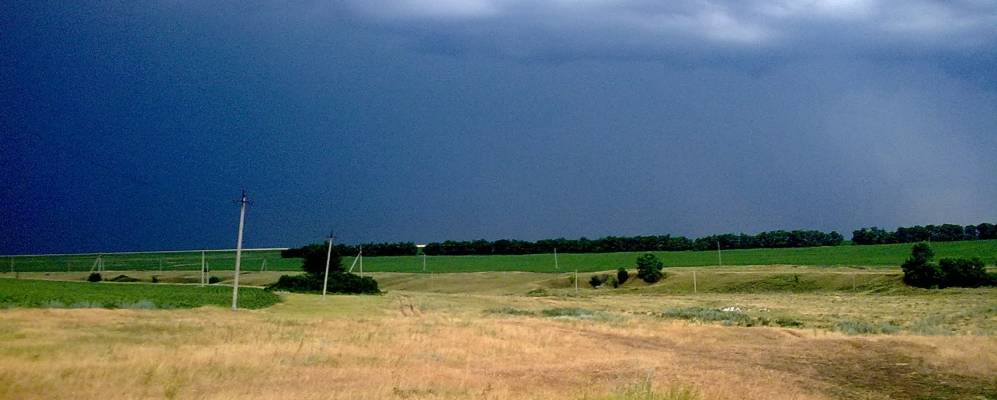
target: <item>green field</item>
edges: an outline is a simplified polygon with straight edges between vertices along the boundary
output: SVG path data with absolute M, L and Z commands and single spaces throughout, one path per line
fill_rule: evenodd
M 224 286 L 212 286 L 202 287 L 186 285 L 123 283 L 100 283 L 13 279 L 0 279 L 0 308 L 21 307 L 66 308 L 192 308 L 207 305 L 227 306 L 231 304 L 232 288 Z M 280 301 L 279 296 L 258 288 L 239 288 L 239 307 L 254 309 L 267 307 Z
M 749 265 L 861 266 L 899 266 L 909 254 L 912 244 L 893 244 L 860 246 L 851 245 L 801 248 L 729 250 L 722 251 L 722 263 L 726 266 Z M 477 256 L 426 256 L 426 272 L 446 273 L 450 272 L 517 271 L 540 272 L 560 272 L 577 270 L 583 272 L 609 270 L 624 266 L 632 266 L 639 253 L 615 253 L 558 254 L 558 270 L 552 254 Z M 185 253 L 151 253 L 104 257 L 105 269 L 118 271 L 133 270 L 198 270 L 200 266 L 200 252 Z M 60 256 L 56 257 L 15 257 L 13 270 L 24 272 L 56 272 L 89 271 L 94 261 L 94 256 Z M 988 266 L 997 263 L 997 240 L 942 242 L 931 243 L 937 257 L 980 257 Z M 391 257 L 364 257 L 364 270 L 372 272 L 423 272 L 423 260 L 422 256 L 395 256 Z M 278 251 L 261 251 L 243 254 L 243 271 L 260 271 L 266 259 L 266 269 L 274 271 L 299 271 L 301 261 L 297 259 L 281 259 Z M 714 266 L 718 264 L 717 252 L 712 251 L 655 252 L 667 266 L 681 267 L 692 266 Z M 232 270 L 234 263 L 234 253 L 207 253 L 210 270 Z M 348 268 L 353 260 L 353 256 L 343 256 L 343 265 Z M 8 264 L 2 271 L 9 272 L 10 259 L 4 259 Z
M 159 253 L 155 252 L 126 254 L 106 254 L 101 256 L 105 270 L 122 271 L 140 270 L 147 271 L 197 271 L 201 269 L 202 252 L 173 252 Z M 1 257 L 0 271 L 5 272 L 15 271 L 22 272 L 73 272 L 90 271 L 94 266 L 97 255 L 60 255 L 58 256 L 27 256 Z M 266 250 L 264 251 L 244 251 L 242 257 L 242 269 L 248 271 L 273 270 L 298 270 L 302 262 L 298 259 L 282 259 L 279 250 Z M 205 252 L 205 259 L 209 270 L 234 270 L 235 251 L 224 252 Z

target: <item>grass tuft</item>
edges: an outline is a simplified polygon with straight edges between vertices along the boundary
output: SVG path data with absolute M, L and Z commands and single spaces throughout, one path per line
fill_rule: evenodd
M 836 329 L 846 334 L 851 335 L 876 334 L 894 334 L 900 332 L 900 327 L 899 326 L 889 322 L 879 323 L 871 323 L 863 321 L 851 320 L 843 320 L 838 322 L 835 326 Z

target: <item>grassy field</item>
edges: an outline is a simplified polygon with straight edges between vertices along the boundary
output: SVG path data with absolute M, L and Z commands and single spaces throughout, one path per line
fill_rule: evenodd
M 217 286 L 201 287 L 184 285 L 100 282 L 100 283 L 18 279 L 0 279 L 0 308 L 23 307 L 73 308 L 192 308 L 207 305 L 227 306 L 231 304 L 232 287 Z M 252 309 L 271 306 L 279 301 L 278 296 L 258 288 L 239 288 L 239 306 Z
M 911 244 L 816 247 L 807 248 L 730 250 L 722 252 L 722 265 L 795 265 L 818 266 L 899 266 L 910 253 Z M 558 254 L 559 269 L 555 269 L 553 254 L 476 256 L 432 256 L 426 258 L 426 272 L 467 272 L 500 271 L 556 272 L 577 270 L 581 272 L 599 271 L 632 265 L 639 253 Z M 109 270 L 147 270 L 152 271 L 199 270 L 201 253 L 175 253 L 163 254 L 149 253 L 139 255 L 105 256 L 105 267 Z M 89 271 L 94 261 L 94 257 L 61 257 L 14 258 L 14 270 L 23 272 L 44 271 Z M 931 244 L 938 257 L 979 257 L 989 265 L 997 264 L 997 240 L 982 241 L 940 242 Z M 364 257 L 364 270 L 375 272 L 422 272 L 423 260 L 421 256 L 400 256 L 396 257 Z M 299 270 L 301 261 L 297 259 L 281 259 L 278 251 L 262 251 L 245 254 L 243 268 L 247 271 L 261 271 L 265 259 L 267 269 L 274 271 Z M 719 263 L 716 251 L 694 252 L 655 252 L 669 266 L 714 266 Z M 233 269 L 235 255 L 228 253 L 207 253 L 210 269 L 217 271 Z M 352 257 L 343 257 L 343 263 L 348 267 L 352 262 Z M 7 267 L 0 270 L 10 273 L 10 259 L 6 259 Z
M 362 399 L 809 399 L 987 399 L 997 394 L 997 293 L 994 289 L 914 290 L 882 282 L 856 290 L 730 292 L 737 284 L 755 279 L 732 268 L 722 290 L 697 294 L 680 287 L 685 276 L 674 274 L 653 287 L 634 281 L 617 290 L 582 288 L 576 294 L 564 275 L 529 273 L 462 273 L 442 275 L 391 273 L 377 275 L 389 292 L 381 296 L 342 296 L 286 295 L 283 302 L 261 310 L 234 312 L 217 307 L 182 310 L 32 309 L 0 309 L 0 398 L 36 399 L 231 398 Z M 782 273 L 783 267 L 767 267 L 762 276 Z M 523 295 L 540 287 L 548 293 Z

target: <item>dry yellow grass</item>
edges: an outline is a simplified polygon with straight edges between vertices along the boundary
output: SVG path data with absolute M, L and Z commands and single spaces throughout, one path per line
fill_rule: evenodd
M 102 399 L 165 398 L 225 399 L 238 398 L 353 399 L 516 399 L 601 398 L 648 379 L 659 392 L 678 387 L 691 389 L 703 399 L 913 398 L 930 393 L 942 398 L 964 398 L 997 390 L 997 340 L 991 335 L 917 336 L 848 336 L 819 329 L 751 328 L 693 324 L 644 315 L 638 311 L 699 302 L 742 301 L 757 306 L 797 303 L 811 312 L 837 307 L 833 296 L 815 296 L 781 300 L 776 296 L 697 298 L 674 296 L 603 296 L 576 298 L 421 293 L 394 291 L 384 296 L 331 296 L 323 302 L 318 296 L 289 295 L 284 303 L 265 310 L 233 312 L 216 308 L 188 310 L 0 310 L 0 397 L 22 399 L 45 398 Z M 584 307 L 604 312 L 594 319 L 512 316 L 482 312 L 496 307 L 517 307 L 528 310 L 562 307 Z M 871 295 L 848 299 L 857 311 L 888 303 Z

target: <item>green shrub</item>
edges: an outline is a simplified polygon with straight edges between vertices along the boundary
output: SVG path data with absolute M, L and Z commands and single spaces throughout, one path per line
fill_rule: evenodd
M 541 311 L 541 314 L 548 317 L 585 317 L 595 315 L 594 311 L 582 308 L 568 307 L 559 308 L 545 309 Z
M 978 258 L 967 259 L 963 258 L 951 258 L 941 259 L 938 264 L 930 262 L 935 254 L 927 243 L 918 243 L 913 246 L 911 255 L 902 266 L 904 273 L 904 282 L 908 285 L 925 288 L 964 287 L 978 287 L 996 283 L 987 273 L 983 262 Z
M 222 279 L 216 276 L 210 276 L 208 280 L 209 285 L 210 284 L 214 284 L 218 283 L 222 281 Z
M 617 271 L 617 275 L 616 277 L 619 285 L 622 285 L 629 280 L 629 273 L 626 268 L 620 267 Z
M 151 278 L 151 283 L 159 283 L 160 281 L 158 276 L 157 275 L 153 275 Z
M 612 276 L 609 276 L 608 279 L 607 283 L 613 287 L 613 288 L 617 288 L 619 287 L 619 283 L 616 277 Z
M 648 253 L 638 257 L 636 262 L 637 266 L 637 277 L 648 283 L 655 283 L 661 280 L 663 274 L 662 272 L 663 264 L 654 254 Z
M 837 322 L 836 327 L 837 329 L 849 335 L 864 334 L 892 334 L 900 331 L 900 327 L 890 322 L 876 324 L 863 321 L 847 320 Z
M 102 281 L 102 277 L 100 273 L 93 272 L 95 273 L 90 273 L 87 279 L 88 282 L 98 282 Z
M 590 278 L 589 283 L 593 288 L 597 288 L 602 286 L 607 283 L 611 279 L 610 275 L 606 274 L 601 274 L 599 275 L 594 275 Z
M 350 273 L 337 272 L 329 274 L 327 291 L 333 293 L 360 294 L 376 294 L 380 293 L 377 283 L 372 277 L 363 277 Z M 316 293 L 322 291 L 324 281 L 322 277 L 309 273 L 298 275 L 282 275 L 276 283 L 267 286 L 265 290 L 280 290 L 293 292 Z
M 527 316 L 531 316 L 535 315 L 535 312 L 527 310 L 523 310 L 510 307 L 501 307 L 503 308 L 491 309 L 486 309 L 484 312 L 487 314 L 503 314 L 508 315 Z
M 956 259 L 946 258 L 939 261 L 939 266 L 944 277 L 943 286 L 952 287 L 978 287 L 987 285 L 991 283 L 990 278 L 986 272 L 983 262 L 978 258 L 967 259 L 961 258 Z
M 936 264 L 929 262 L 934 258 L 934 253 L 929 244 L 923 242 L 915 244 L 912 248 L 912 254 L 901 266 L 904 273 L 903 281 L 907 284 L 911 286 L 926 288 L 937 287 L 942 284 L 942 273 L 940 268 Z
M 685 308 L 675 308 L 667 310 L 662 314 L 663 317 L 698 321 L 703 322 L 720 322 L 725 325 L 748 326 L 759 325 L 756 321 L 748 315 L 736 309 L 730 310 L 726 310 L 698 307 L 687 307 Z

